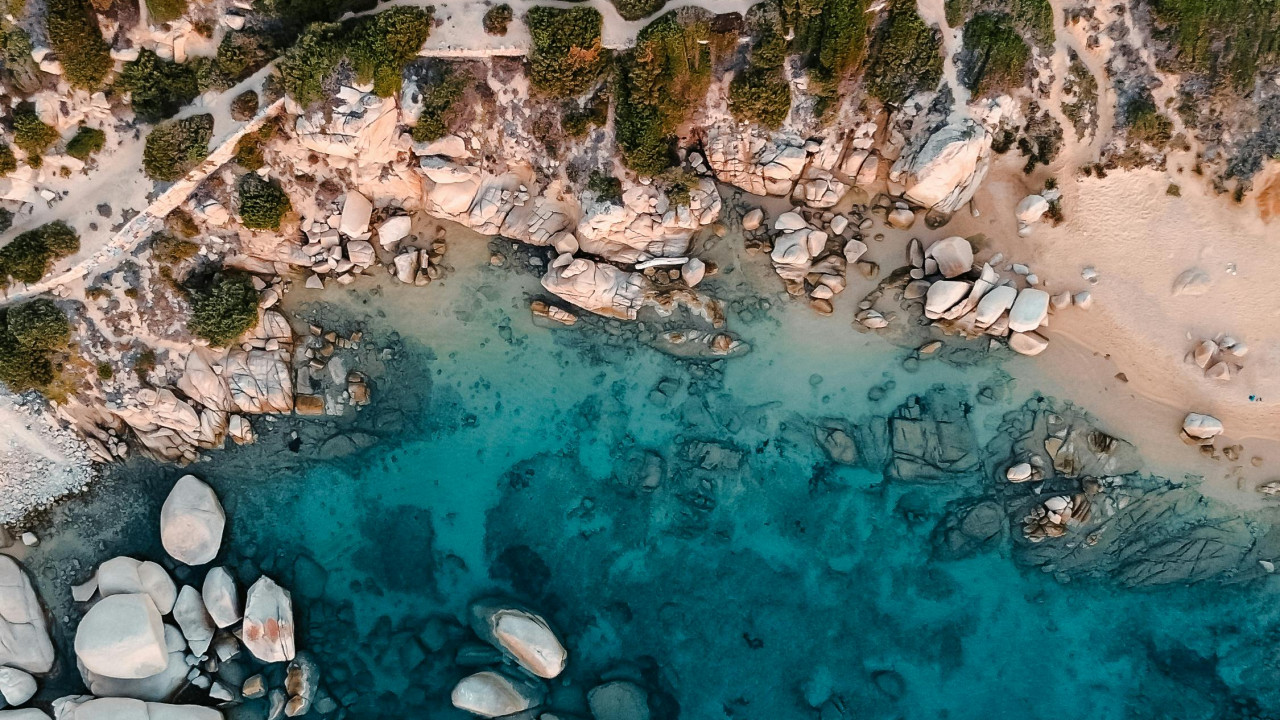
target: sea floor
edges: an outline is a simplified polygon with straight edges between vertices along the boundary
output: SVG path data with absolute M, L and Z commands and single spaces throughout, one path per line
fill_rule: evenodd
M 425 289 L 395 286 L 292 297 L 300 315 L 362 323 L 370 342 L 395 346 L 395 358 L 373 382 L 375 403 L 363 412 L 386 415 L 378 444 L 362 452 L 327 458 L 312 434 L 289 435 L 302 421 L 261 422 L 259 445 L 216 452 L 190 469 L 216 487 L 229 513 L 225 560 L 244 584 L 266 572 L 293 589 L 301 627 L 298 646 L 317 655 L 328 690 L 356 717 L 460 718 L 447 699 L 452 684 L 467 671 L 456 662 L 466 604 L 485 593 L 502 592 L 546 613 L 571 652 L 568 672 L 551 694 L 557 708 L 586 716 L 583 694 L 603 677 L 630 675 L 651 689 L 656 718 L 783 718 L 1267 718 L 1280 711 L 1275 578 L 1136 590 L 1103 581 L 1069 583 L 1021 564 L 1006 544 L 961 560 L 943 560 L 935 531 L 951 502 L 995 481 L 979 473 L 961 483 L 906 483 L 832 461 L 813 439 L 813 421 L 889 413 L 909 395 L 940 385 L 969 398 L 973 428 L 983 444 L 1036 389 L 1032 380 L 1014 380 L 992 359 L 903 361 L 909 351 L 849 327 L 850 313 L 825 319 L 761 287 L 751 268 L 734 266 L 707 282 L 730 300 L 729 326 L 753 347 L 746 356 L 713 362 L 680 360 L 597 324 L 553 330 L 533 325 L 527 306 L 537 278 L 512 267 L 489 268 L 484 240 L 449 251 L 457 272 Z M 157 507 L 182 470 L 136 461 L 52 513 L 43 543 L 26 560 L 57 620 L 63 673 L 45 695 L 72 689 L 70 583 L 84 580 L 97 562 L 120 553 L 160 560 Z M 243 717 L 266 717 L 260 705 L 237 710 Z M 198 584 L 200 573 L 187 571 L 178 580 Z

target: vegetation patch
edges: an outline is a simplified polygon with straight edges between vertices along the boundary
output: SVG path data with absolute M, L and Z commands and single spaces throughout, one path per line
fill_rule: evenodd
M 963 27 L 973 15 L 982 12 L 1000 12 L 1008 15 L 1015 26 L 1028 41 L 1047 51 L 1052 47 L 1055 39 L 1055 22 L 1053 10 L 1048 0 L 946 0 L 945 7 L 947 24 L 953 28 Z
M 1270 0 L 1150 0 L 1150 7 L 1155 23 L 1154 35 L 1172 44 L 1175 54 L 1171 64 L 1175 70 L 1201 73 L 1218 82 L 1242 91 L 1252 88 L 1259 70 L 1280 65 L 1280 3 Z
M 1147 93 L 1130 101 L 1125 108 L 1125 123 L 1129 140 L 1161 148 L 1168 144 L 1172 138 L 1173 124 L 1156 106 L 1152 97 Z
M 563 109 L 561 126 L 565 136 L 572 138 L 582 138 L 587 136 L 593 127 L 604 127 L 607 123 L 611 93 L 606 85 L 596 92 L 584 105 L 580 105 L 575 101 L 568 101 Z
M 30 285 L 42 279 L 56 260 L 72 255 L 80 249 L 79 235 L 63 221 L 55 221 L 20 234 L 0 249 L 0 278 L 7 287 L 10 278 Z
M 170 22 L 180 18 L 186 13 L 187 5 L 187 0 L 146 0 L 149 19 L 153 25 Z
M 132 106 L 138 117 L 147 122 L 153 123 L 176 114 L 181 108 L 192 101 L 200 92 L 197 74 L 193 66 L 162 59 L 153 51 L 143 49 L 136 59 L 125 64 L 117 81 L 118 88 L 130 93 Z
M 265 123 L 255 132 L 247 133 L 238 140 L 235 151 L 234 161 L 248 171 L 255 172 L 266 165 L 263 149 L 264 144 L 274 136 L 276 127 L 273 123 Z
M 11 147 L 6 143 L 0 142 L 0 177 L 6 176 L 17 169 L 17 161 Z
M 508 30 L 509 24 L 513 18 L 513 11 L 510 5 L 504 3 L 490 8 L 485 14 L 482 22 L 485 32 L 491 35 L 500 36 L 505 36 Z
M 180 179 L 207 157 L 214 124 L 212 115 L 204 114 L 166 122 L 155 127 L 146 139 L 143 156 L 143 167 L 147 176 L 155 180 L 170 182 Z
M 1031 57 L 1030 48 L 1015 29 L 1009 16 L 1001 13 L 979 13 L 964 26 L 963 51 L 961 58 L 961 82 L 979 97 L 996 94 L 1020 87 L 1026 83 L 1027 68 Z
M 458 110 L 459 102 L 462 98 L 466 89 L 466 78 L 446 68 L 433 80 L 424 81 L 421 87 L 422 110 L 418 120 L 411 131 L 411 138 L 417 142 L 430 142 L 441 138 L 448 134 L 450 124 Z
M 186 239 L 180 238 L 168 232 L 155 232 L 149 239 L 152 255 L 152 260 L 161 265 L 170 266 L 178 264 L 185 260 L 195 256 L 199 250 L 199 245 Z
M 65 349 L 70 339 L 70 325 L 64 313 L 49 299 L 37 299 L 7 308 L 0 308 L 0 379 L 12 392 L 24 392 L 30 390 L 45 390 L 56 377 L 54 354 Z
M 263 178 L 254 173 L 245 173 L 236 184 L 239 201 L 239 211 L 241 222 L 248 228 L 266 230 L 278 230 L 282 219 L 292 208 L 287 194 L 274 182 Z
M 758 36 L 751 50 L 747 66 L 737 73 L 729 87 L 729 107 L 735 118 L 773 129 L 779 128 L 789 114 L 791 102 L 790 86 L 785 75 L 785 64 L 787 48 L 778 17 L 771 14 L 757 22 Z
M 634 21 L 648 17 L 660 11 L 666 5 L 666 0 L 611 0 L 616 10 L 625 20 Z
M 793 30 L 792 52 L 800 56 L 809 73 L 812 92 L 823 100 L 823 107 L 837 96 L 841 83 L 862 68 L 867 55 L 869 24 L 869 0 L 783 0 L 780 4 L 784 26 Z
M 13 110 L 14 143 L 26 153 L 28 164 L 38 168 L 42 163 L 41 157 L 53 143 L 59 139 L 59 134 L 55 128 L 44 123 L 37 114 L 33 104 L 29 102 L 22 102 Z
M 341 25 L 331 23 L 310 25 L 296 43 L 285 52 L 276 66 L 281 86 L 285 93 L 304 106 L 325 98 L 323 83 L 332 74 L 343 57 Z
M 214 58 L 213 66 L 215 73 L 214 86 L 228 88 L 246 78 L 264 66 L 274 56 L 274 43 L 267 37 L 258 33 L 243 30 L 231 32 L 225 35 L 219 45 Z
M 622 188 L 620 179 L 607 173 L 599 171 L 593 171 L 588 180 L 587 189 L 595 194 L 602 200 L 621 203 L 622 197 Z
M 258 317 L 258 295 L 248 275 L 240 272 L 227 272 L 208 279 L 202 286 L 190 289 L 187 295 L 191 305 L 191 314 L 187 323 L 188 331 L 215 346 L 223 346 L 234 340 L 256 325 Z
M 935 29 L 925 24 L 916 11 L 914 2 L 907 0 L 895 0 L 885 18 L 876 29 L 866 75 L 866 85 L 869 93 L 883 102 L 891 104 L 900 104 L 917 91 L 935 89 L 942 77 L 943 59 L 940 53 L 940 39 Z
M 106 137 L 104 131 L 100 129 L 81 126 L 74 137 L 67 143 L 66 150 L 67 154 L 83 162 L 87 162 L 93 155 L 101 151 L 105 146 Z
M 47 0 L 45 22 L 50 46 L 57 54 L 63 66 L 65 77 L 72 86 L 92 91 L 100 88 L 113 65 L 108 46 L 102 35 L 90 6 L 85 0 Z
M 1098 85 L 1095 77 L 1072 51 L 1072 59 L 1063 90 L 1072 93 L 1072 101 L 1061 105 L 1063 113 L 1072 123 L 1078 138 L 1082 139 L 1096 126 L 1097 118 Z
M 29 34 L 17 26 L 0 27 L 0 58 L 3 62 L 2 72 L 19 94 L 30 94 L 39 90 L 42 84 L 42 73 L 32 56 L 33 46 Z M 20 12 L 14 16 L 22 16 Z
M 671 165 L 675 131 L 704 98 L 709 84 L 712 61 L 709 47 L 710 25 L 707 14 L 693 9 L 669 12 L 643 29 L 637 37 L 637 44 L 619 62 L 618 89 L 615 113 L 615 132 L 624 164 L 641 175 L 656 175 Z
M 531 83 L 534 89 L 547 96 L 559 98 L 575 97 L 583 94 L 595 84 L 607 66 L 609 57 L 603 48 L 601 38 L 602 18 L 597 10 L 587 7 L 564 9 L 538 6 L 530 9 L 524 18 L 532 36 L 532 50 L 529 58 Z M 640 34 L 650 31 L 648 26 Z
M 259 110 L 259 98 L 257 93 L 252 90 L 248 90 L 236 97 L 232 102 L 230 109 L 231 114 L 234 119 L 241 122 L 245 122 L 253 118 Z

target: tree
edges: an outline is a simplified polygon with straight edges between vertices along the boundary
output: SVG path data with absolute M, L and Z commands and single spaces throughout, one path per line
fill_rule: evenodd
M 45 22 L 50 45 L 62 62 L 65 77 L 72 86 L 92 91 L 101 87 L 113 64 L 107 46 L 91 10 L 84 0 L 47 0 Z
M 258 314 L 258 296 L 249 277 L 242 273 L 230 272 L 213 277 L 206 287 L 192 290 L 189 295 L 192 311 L 188 323 L 189 331 L 216 346 L 223 346 L 234 340 L 256 325 Z
M 509 24 L 513 18 L 513 12 L 510 5 L 504 3 L 493 7 L 486 11 L 482 22 L 485 32 L 491 35 L 501 36 L 505 36 L 507 32 Z
M 402 6 L 389 9 L 376 15 L 362 18 L 351 28 L 347 54 L 361 82 L 374 82 L 374 93 L 384 98 L 395 95 L 400 89 L 403 70 L 414 59 L 430 34 L 433 12 L 417 7 Z
M 534 89 L 545 95 L 558 98 L 579 96 L 595 84 L 607 65 L 608 57 L 603 48 L 601 38 L 602 17 L 595 9 L 587 7 L 564 9 L 537 6 L 528 10 L 525 20 L 531 34 L 533 47 L 529 58 L 531 83 Z
M 278 230 L 283 216 L 292 209 L 288 196 L 276 183 L 262 178 L 255 173 L 245 173 L 237 183 L 240 207 L 239 211 L 242 223 L 247 227 L 254 229 Z
M 204 114 L 165 122 L 159 125 L 147 136 L 143 156 L 143 168 L 149 178 L 162 181 L 177 181 L 207 157 L 214 124 L 212 115 Z
M 61 221 L 55 221 L 20 234 L 0 249 L 0 278 L 10 278 L 29 284 L 38 282 L 48 271 L 54 261 L 78 252 L 80 245 L 78 234 L 69 226 Z
M 910 0 L 896 0 L 885 18 L 877 28 L 872 42 L 866 77 L 868 92 L 885 103 L 901 104 L 916 91 L 934 89 L 941 80 L 943 61 L 940 51 L 940 40 L 935 30 L 924 23 Z
M 40 167 L 42 154 L 59 138 L 58 130 L 44 123 L 36 113 L 34 105 L 29 102 L 22 102 L 13 111 L 14 135 L 14 144 L 28 154 L 28 163 L 34 167 Z
M 83 162 L 87 161 L 91 156 L 102 150 L 105 145 L 105 132 L 100 129 L 81 126 L 75 135 L 67 144 L 66 150 L 67 154 Z
M 309 26 L 293 46 L 285 52 L 276 65 L 283 91 L 303 106 L 324 98 L 323 83 L 335 69 L 343 54 L 341 26 L 335 23 L 317 24 Z
M 198 95 L 200 91 L 197 74 L 193 66 L 162 59 L 152 51 L 143 49 L 136 59 L 125 64 L 117 82 L 120 88 L 130 93 L 132 106 L 138 117 L 147 122 L 153 123 L 175 114 Z

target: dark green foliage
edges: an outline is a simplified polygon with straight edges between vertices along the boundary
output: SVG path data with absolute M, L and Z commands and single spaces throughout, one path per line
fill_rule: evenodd
M 44 123 L 36 113 L 34 105 L 29 102 L 22 102 L 13 110 L 14 136 L 14 144 L 27 153 L 29 164 L 38 167 L 41 163 L 40 158 L 49 147 L 60 138 L 55 128 Z
M 110 363 L 106 362 L 101 362 L 97 364 L 97 374 L 100 380 L 110 380 L 114 375 L 114 371 Z
M 361 82 L 374 82 L 374 92 L 381 97 L 390 97 L 399 91 L 404 68 L 414 59 L 430 34 L 432 21 L 432 10 L 406 6 L 392 8 L 381 13 L 358 20 L 350 30 L 347 54 Z
M 86 0 L 46 0 L 46 28 L 50 46 L 57 54 L 63 64 L 64 75 L 72 86 L 90 90 L 98 90 L 113 66 L 109 53 L 109 48 L 103 37 Z
M 48 299 L 38 299 L 0 310 L 0 380 L 13 392 L 45 389 L 55 378 L 52 355 L 66 346 L 70 336 L 70 325 L 65 315 Z
M 600 171 L 592 171 L 587 184 L 587 189 L 596 194 L 601 200 L 609 200 L 621 203 L 622 193 L 621 181 L 616 177 Z
M 207 157 L 214 124 L 212 115 L 204 114 L 162 123 L 155 127 L 147 137 L 143 157 L 143 166 L 147 176 L 155 180 L 171 182 L 178 180 Z
M 233 119 L 243 122 L 251 119 L 257 112 L 259 108 L 259 98 L 256 92 L 252 90 L 248 90 L 237 96 L 233 101 L 230 109 Z
M 230 87 L 257 71 L 269 61 L 273 54 L 273 45 L 269 38 L 258 33 L 243 30 L 227 33 L 219 44 L 214 60 L 214 68 L 220 84 L 226 87 Z
M 765 22 L 761 30 L 761 34 L 751 52 L 748 66 L 737 74 L 730 85 L 729 106 L 736 118 L 770 128 L 778 128 L 789 114 L 791 101 L 790 88 L 784 73 L 784 65 L 786 57 L 786 42 L 778 27 L 772 22 Z
M 533 7 L 527 13 L 525 19 L 532 37 L 533 47 L 529 58 L 531 83 L 534 89 L 545 95 L 561 98 L 580 96 L 594 85 L 607 66 L 608 57 L 601 44 L 602 18 L 598 11 L 588 7 L 565 9 L 545 7 Z
M 210 279 L 204 287 L 192 289 L 189 293 L 192 311 L 186 327 L 192 334 L 205 339 L 215 346 L 223 346 L 237 338 L 256 324 L 258 315 L 258 293 L 254 288 L 248 275 L 236 272 L 229 272 Z
M 411 130 L 413 140 L 419 142 L 428 142 L 436 140 L 448 134 L 449 124 L 466 89 L 466 77 L 447 70 L 436 81 L 422 84 L 422 111 L 417 122 Z
M 661 10 L 665 4 L 667 0 L 611 0 L 618 12 L 624 19 L 633 21 L 645 18 Z
M 173 265 L 195 256 L 199 250 L 199 245 L 188 240 L 179 238 L 167 232 L 158 232 L 151 235 L 149 239 L 153 260 L 162 265 Z
M 80 248 L 79 237 L 71 227 L 59 220 L 22 233 L 0 249 L 0 279 L 10 278 L 28 284 L 36 283 L 47 273 L 54 262 L 77 252 Z
M 1009 16 L 999 13 L 980 13 L 972 18 L 964 27 L 961 81 L 978 96 L 996 94 L 1025 85 L 1028 65 L 1031 57 L 1030 48 L 1015 29 Z
M 513 18 L 513 12 L 510 5 L 504 3 L 493 7 L 487 10 L 483 18 L 483 27 L 486 33 L 491 35 L 502 36 L 506 35 L 509 24 Z
M 296 35 L 307 25 L 318 22 L 333 22 L 348 12 L 359 12 L 373 9 L 377 0 L 262 0 L 270 8 L 270 14 L 280 19 L 284 26 L 284 35 L 289 36 Z
M 186 0 L 146 0 L 149 18 L 153 25 L 174 21 L 183 16 L 186 11 L 187 5 Z
M 974 13 L 985 11 L 996 11 L 1009 15 L 1013 23 L 1026 39 L 1046 50 L 1050 49 L 1055 39 L 1053 10 L 1048 0 L 947 0 L 945 7 L 947 24 L 953 28 L 962 27 Z
M 562 130 L 567 137 L 580 138 L 587 136 L 592 127 L 604 127 L 607 123 L 610 98 L 610 93 L 607 86 L 602 88 L 586 102 L 585 107 L 579 107 L 577 103 L 573 101 L 568 102 L 563 113 L 562 122 Z
M 1280 61 L 1280 3 L 1275 0 L 1150 0 L 1150 6 L 1157 25 L 1156 36 L 1172 43 L 1176 51 L 1174 69 L 1202 73 L 1215 80 L 1230 84 L 1240 91 L 1252 88 L 1259 69 L 1275 67 Z
M 255 172 L 266 165 L 263 150 L 263 144 L 274 136 L 276 127 L 273 123 L 265 123 L 256 132 L 245 134 L 237 143 L 234 159 L 244 169 Z
M 92 156 L 104 148 L 106 137 L 104 131 L 96 128 L 81 126 L 74 137 L 67 143 L 66 150 L 67 154 L 83 162 L 87 161 Z
M 637 37 L 637 44 L 620 60 L 615 118 L 615 132 L 624 164 L 641 175 L 655 175 L 671 165 L 675 131 L 705 96 L 710 77 L 711 60 L 709 47 L 701 42 L 709 38 L 710 26 L 704 15 L 694 12 L 673 12 L 666 14 L 643 29 Z
M 131 93 L 131 104 L 138 117 L 147 122 L 153 123 L 175 114 L 198 95 L 200 91 L 196 72 L 192 64 L 182 64 L 162 59 L 151 50 L 142 50 L 136 59 L 125 64 L 117 81 L 120 89 Z
M 289 96 L 304 106 L 324 98 L 323 82 L 334 72 L 344 53 L 342 27 L 336 23 L 310 25 L 295 44 L 284 53 L 276 66 L 282 88 Z
M 0 233 L 8 231 L 12 226 L 14 216 L 12 211 L 6 208 L 0 208 Z
M 866 77 L 867 92 L 886 103 L 900 104 L 917 91 L 934 89 L 941 80 L 943 61 L 940 51 L 940 40 L 935 29 L 925 24 L 916 11 L 914 2 L 907 0 L 897 0 L 875 31 Z
M 263 178 L 254 173 L 247 173 L 241 177 L 237 184 L 237 190 L 239 198 L 239 212 L 242 223 L 247 227 L 254 229 L 278 230 L 283 216 L 291 210 L 291 204 L 287 195 L 278 184 Z
M 0 177 L 5 176 L 17 169 L 17 162 L 11 147 L 6 143 L 0 142 Z
M 1131 100 L 1125 108 L 1125 122 L 1130 140 L 1147 144 L 1157 147 L 1164 147 L 1172 138 L 1173 125 L 1171 121 L 1159 111 L 1150 95 L 1146 94 Z
M 32 55 L 33 46 L 29 35 L 19 27 L 9 26 L 0 29 L 0 58 L 3 62 L 4 74 L 8 76 L 16 90 L 23 95 L 33 93 L 40 89 L 42 83 L 41 72 Z
M 829 99 L 836 96 L 840 83 L 851 76 L 861 67 L 866 56 L 869 25 L 868 0 L 780 0 L 784 26 L 791 28 L 794 33 L 792 51 L 801 56 L 810 76 L 812 91 L 821 97 Z

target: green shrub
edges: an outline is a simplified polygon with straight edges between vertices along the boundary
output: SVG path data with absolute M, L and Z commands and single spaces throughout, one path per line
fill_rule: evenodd
M 601 200 L 608 200 L 620 203 L 622 198 L 622 188 L 620 179 L 612 175 L 599 171 L 592 171 L 587 184 L 587 189 L 596 194 Z
M 404 68 L 413 61 L 430 34 L 432 22 L 432 9 L 401 6 L 358 20 L 349 31 L 347 54 L 361 82 L 374 82 L 374 93 L 382 97 L 391 97 L 399 91 Z
M 247 227 L 254 229 L 278 230 L 282 219 L 292 208 L 288 197 L 278 184 L 262 178 L 254 173 L 247 173 L 241 177 L 237 184 L 240 208 L 239 212 L 242 223 Z
M 1010 17 L 1014 25 L 1026 39 L 1050 52 L 1055 39 L 1053 10 L 1048 0 L 947 0 L 945 7 L 947 23 L 953 28 L 962 27 L 976 12 L 991 11 L 1005 13 Z
M 704 12 L 669 12 L 643 29 L 638 35 L 636 45 L 620 60 L 615 118 L 615 132 L 624 163 L 639 174 L 656 175 L 671 165 L 675 131 L 704 98 L 710 79 L 711 60 L 709 46 L 703 42 L 710 36 L 710 24 Z
M 187 7 L 187 0 L 146 0 L 149 18 L 152 24 L 159 24 L 173 21 L 179 19 L 185 14 Z
M 217 49 L 214 60 L 214 66 L 222 84 L 229 87 L 248 77 L 265 65 L 271 59 L 273 52 L 273 45 L 269 38 L 258 33 L 243 30 L 229 32 L 224 36 Z
M 105 132 L 100 129 L 81 126 L 74 137 L 67 143 L 66 150 L 67 154 L 83 162 L 87 162 L 89 158 L 104 148 L 106 139 Z
M 868 92 L 885 103 L 901 104 L 916 91 L 935 89 L 942 76 L 943 59 L 940 53 L 940 40 L 935 30 L 924 23 L 916 11 L 914 2 L 897 0 L 877 28 L 872 43 L 866 81 Z
M 648 17 L 661 10 L 665 4 L 666 0 L 611 0 L 617 11 L 625 20 L 634 21 Z
M 109 380 L 114 376 L 114 370 L 110 363 L 105 361 L 97 363 L 97 375 L 99 379 L 104 381 Z
M 23 392 L 34 389 L 43 390 L 53 381 L 56 375 L 52 360 L 53 354 L 66 346 L 70 336 L 70 325 L 65 315 L 48 299 L 37 299 L 13 307 L 0 309 L 0 380 L 14 392 Z
M 608 58 L 601 41 L 602 16 L 595 9 L 587 7 L 563 9 L 538 6 L 531 8 L 526 14 L 525 20 L 532 36 L 532 49 L 529 59 L 531 84 L 535 90 L 547 96 L 563 98 L 581 95 L 595 84 L 607 66 Z
M 422 87 L 422 111 L 417 122 L 411 130 L 412 140 L 419 142 L 428 142 L 436 140 L 448 134 L 450 122 L 457 109 L 458 102 L 463 96 L 466 86 L 464 77 L 447 70 L 438 80 Z
M 131 104 L 138 117 L 146 122 L 153 123 L 175 114 L 184 106 L 191 102 L 200 92 L 197 73 L 192 64 L 182 64 L 162 59 L 152 51 L 143 49 L 136 60 L 125 63 L 117 82 L 118 88 L 131 94 Z
M 223 346 L 234 340 L 256 325 L 258 314 L 258 295 L 246 273 L 230 272 L 213 277 L 204 287 L 191 290 L 188 297 L 191 303 L 191 314 L 187 324 L 188 329 L 193 335 L 203 338 L 216 346 Z
M 91 10 L 85 0 L 46 0 L 46 30 L 50 45 L 62 62 L 65 77 L 72 86 L 92 91 L 100 88 L 113 65 L 108 46 L 103 37 Z
M 55 261 L 73 254 L 80 249 L 79 237 L 73 229 L 62 221 L 56 221 L 22 233 L 0 249 L 0 278 L 10 278 L 29 284 L 37 283 L 49 270 Z
M 230 111 L 233 119 L 238 121 L 245 122 L 253 118 L 259 110 L 259 98 L 257 93 L 252 90 L 248 90 L 236 97 L 231 104 Z
M 1150 95 L 1145 94 L 1130 101 L 1125 108 L 1125 122 L 1130 140 L 1148 144 L 1159 148 L 1169 143 L 1172 138 L 1173 126 L 1171 121 L 1159 111 Z
M 149 238 L 152 254 L 152 259 L 160 265 L 174 265 L 195 256 L 199 250 L 199 245 L 191 241 L 179 238 L 167 232 L 155 232 Z
M 1174 70 L 1198 72 L 1242 91 L 1252 88 L 1259 69 L 1280 64 L 1280 5 L 1273 0 L 1150 0 L 1149 5 L 1156 23 L 1155 35 L 1171 43 L 1176 51 L 1172 64 Z
M 334 72 L 344 53 L 341 25 L 331 23 L 310 25 L 293 46 L 283 54 L 276 66 L 281 86 L 285 93 L 304 106 L 325 98 L 323 83 Z
M 812 93 L 828 100 L 836 96 L 841 83 L 861 67 L 866 56 L 869 25 L 868 0 L 782 0 L 780 4 L 785 26 L 793 30 L 792 51 L 800 56 L 809 73 Z
M 143 157 L 143 166 L 147 176 L 155 180 L 172 182 L 181 178 L 207 157 L 214 124 L 212 115 L 204 114 L 166 122 L 155 127 L 147 137 Z
M 28 163 L 37 168 L 41 163 L 41 157 L 53 143 L 60 139 L 56 129 L 44 123 L 36 113 L 34 105 L 29 102 L 22 102 L 13 111 L 14 135 L 14 144 L 28 154 Z
M 17 161 L 11 147 L 6 143 L 0 142 L 0 177 L 6 176 L 17 169 Z
M 39 90 L 42 84 L 42 73 L 32 55 L 33 45 L 28 33 L 16 26 L 0 27 L 0 58 L 3 62 L 3 70 L 9 77 L 18 95 L 29 95 Z M 14 16 L 20 16 L 19 12 Z
M 751 51 L 748 66 L 735 75 L 729 89 L 729 106 L 735 118 L 776 130 L 789 114 L 791 101 L 790 86 L 785 76 L 786 42 L 775 22 L 767 20 L 761 23 L 760 35 Z
M 602 88 L 589 99 L 584 107 L 580 107 L 575 101 L 568 101 L 563 111 L 561 127 L 565 135 L 572 138 L 581 138 L 586 136 L 590 131 L 592 127 L 604 127 L 608 121 L 610 94 L 607 86 Z
M 1020 87 L 1025 84 L 1027 69 L 1031 56 L 1030 48 L 1014 28 L 1009 16 L 1001 13 L 981 13 L 971 18 L 964 28 L 961 81 L 978 96 L 996 94 Z
M 182 237 L 189 238 L 196 237 L 199 233 L 199 228 L 190 214 L 180 207 L 174 209 L 165 219 L 166 228 Z
M 487 10 L 483 18 L 483 27 L 486 33 L 491 35 L 502 36 L 506 35 L 509 24 L 513 18 L 513 12 L 510 5 L 504 3 L 493 7 Z

